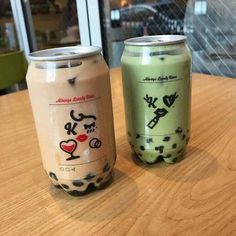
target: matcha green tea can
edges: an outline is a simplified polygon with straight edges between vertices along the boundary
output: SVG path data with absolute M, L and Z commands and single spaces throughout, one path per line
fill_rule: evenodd
M 163 159 L 166 163 L 174 163 L 182 158 L 190 137 L 191 94 L 191 58 L 190 51 L 186 43 L 186 37 L 181 35 L 158 35 L 154 36 L 145 36 L 136 38 L 132 38 L 125 41 L 125 48 L 121 60 L 126 122 L 127 135 L 130 146 L 142 162 L 151 164 Z

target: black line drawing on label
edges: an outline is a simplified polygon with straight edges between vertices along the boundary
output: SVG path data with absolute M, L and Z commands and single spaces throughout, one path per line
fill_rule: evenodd
M 150 97 L 147 93 L 146 96 L 145 95 L 144 100 L 148 103 L 148 107 L 151 108 L 151 107 L 156 108 L 155 102 L 156 102 L 158 98 L 156 96 L 155 98 L 151 96 Z
M 65 152 L 69 154 L 70 154 L 70 158 L 69 156 L 66 160 L 73 160 L 81 157 L 79 156 L 74 156 L 73 153 L 75 150 L 77 146 L 77 142 L 75 140 L 71 139 L 70 139 L 66 141 L 61 141 L 59 144 L 60 149 Z
M 101 147 L 102 143 L 102 141 L 97 138 L 92 138 L 89 143 L 89 146 L 92 148 L 96 148 L 97 149 Z
M 86 165 L 90 165 L 90 163 L 99 161 L 105 158 L 105 156 L 102 156 L 94 160 L 92 160 L 89 162 L 78 163 L 68 164 L 60 164 L 58 165 L 64 167 L 71 166 L 75 166 Z
M 77 118 L 76 116 L 75 118 L 75 116 L 74 112 L 76 111 L 72 110 L 70 112 L 70 116 L 74 121 L 78 121 L 79 122 L 85 119 L 92 119 L 96 120 L 96 116 L 92 115 L 84 115 L 83 113 L 79 113 Z
M 78 134 L 77 133 L 75 130 L 76 126 L 77 128 L 77 123 L 73 123 L 72 125 L 72 122 L 69 122 L 65 124 L 64 129 L 67 130 L 67 134 L 70 135 L 72 133 L 74 135 Z
M 163 101 L 164 103 L 167 107 L 171 107 L 175 101 L 178 97 L 177 93 L 175 92 L 174 94 L 170 95 L 166 95 L 163 97 Z
M 89 133 L 94 132 L 97 127 L 95 126 L 95 122 L 94 122 L 90 124 L 84 124 L 84 128 L 88 134 Z
M 165 108 L 159 108 L 155 110 L 154 114 L 157 115 L 146 125 L 151 129 L 153 129 L 157 124 L 160 118 L 165 116 L 168 112 Z

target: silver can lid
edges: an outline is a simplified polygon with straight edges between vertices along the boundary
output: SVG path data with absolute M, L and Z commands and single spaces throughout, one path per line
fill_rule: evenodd
M 186 41 L 186 36 L 182 35 L 154 35 L 152 36 L 146 36 L 131 38 L 124 41 L 125 45 L 144 46 L 148 46 L 165 45 L 181 43 Z
M 65 47 L 48 49 L 44 50 L 36 51 L 29 54 L 29 58 L 34 61 L 57 61 L 73 59 L 83 58 L 98 54 L 103 50 L 99 47 L 93 46 L 71 46 L 69 47 Z

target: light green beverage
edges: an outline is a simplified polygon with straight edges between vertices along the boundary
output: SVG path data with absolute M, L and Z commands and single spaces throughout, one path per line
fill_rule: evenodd
M 147 36 L 126 40 L 124 52 L 121 60 L 126 119 L 126 124 L 128 140 L 133 150 L 142 161 L 146 163 L 153 163 L 159 160 L 163 160 L 168 163 L 173 163 L 180 159 L 183 155 L 190 137 L 191 90 L 191 56 L 188 48 L 185 42 L 187 37 L 178 35 L 162 35 L 160 36 Z

